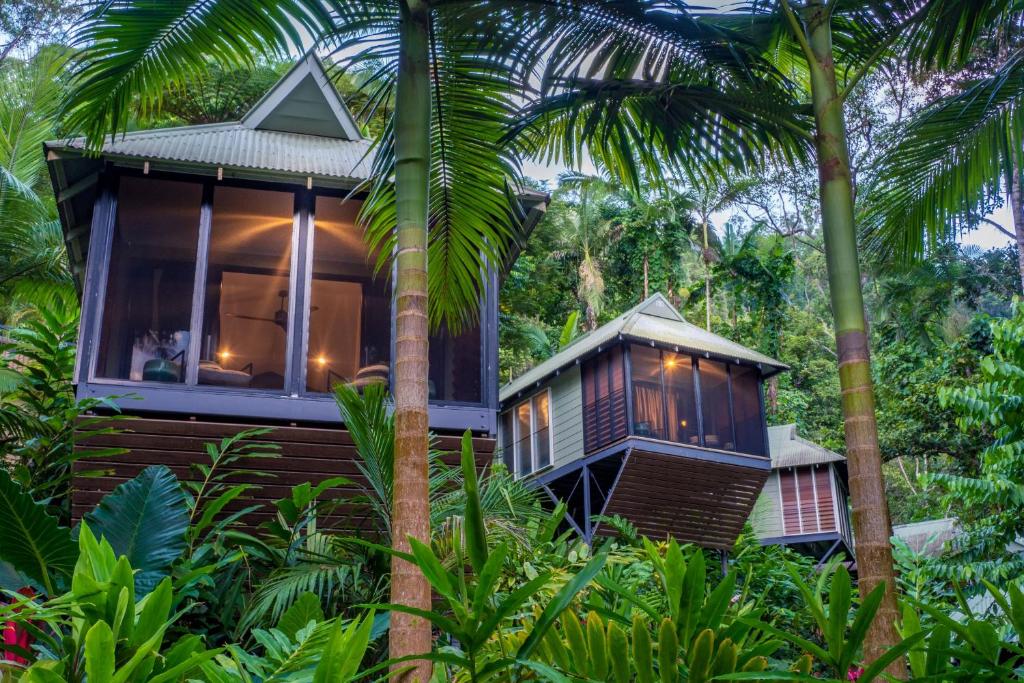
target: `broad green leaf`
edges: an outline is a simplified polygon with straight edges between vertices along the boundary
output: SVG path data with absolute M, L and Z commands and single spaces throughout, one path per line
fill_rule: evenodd
M 588 585 L 602 568 L 607 560 L 607 552 L 602 552 L 595 556 L 571 579 L 563 587 L 544 608 L 528 636 L 517 652 L 516 659 L 527 659 L 562 612 L 569 606 L 576 595 Z
M 109 683 L 112 679 L 115 668 L 115 640 L 110 628 L 104 621 L 98 621 L 89 629 L 85 639 L 85 663 L 87 676 L 91 683 Z
M 136 594 L 141 598 L 169 573 L 171 564 L 180 557 L 186 548 L 186 532 L 190 523 L 185 497 L 175 475 L 166 466 L 150 466 L 135 478 L 120 485 L 104 498 L 96 508 L 84 517 L 93 533 L 106 539 L 117 554 L 126 556 L 136 572 Z
M 11 479 L 6 470 L 0 469 L 0 518 L 3 522 L 0 538 L 0 558 L 41 585 L 52 596 L 58 582 L 70 578 L 78 555 L 78 550 L 68 529 L 60 527 L 56 519 L 47 513 L 43 505 L 38 504 Z
M 465 527 L 466 543 L 471 565 L 478 574 L 482 572 L 487 562 L 488 551 L 476 471 L 476 463 L 473 448 L 471 431 L 467 429 L 462 437 L 461 446 L 461 464 L 464 482 L 463 486 L 466 497 Z
M 319 598 L 313 593 L 304 591 L 282 615 L 276 627 L 289 638 L 294 640 L 296 632 L 305 627 L 311 622 L 319 623 L 325 619 Z

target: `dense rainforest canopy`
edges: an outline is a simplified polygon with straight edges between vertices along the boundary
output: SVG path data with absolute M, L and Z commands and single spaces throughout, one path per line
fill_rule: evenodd
M 478 481 L 467 438 L 460 468 L 430 452 L 425 539 L 395 539 L 396 426 L 384 391 L 337 392 L 338 411 L 355 436 L 375 536 L 357 541 L 318 524 L 345 503 L 325 496 L 331 483 L 298 486 L 273 506 L 275 520 L 256 531 L 242 522 L 251 491 L 231 478 L 279 455 L 262 430 L 207 445 L 209 461 L 186 474 L 148 467 L 73 527 L 68 492 L 82 434 L 109 428 L 83 415 L 112 406 L 75 397 L 72 385 L 79 303 L 42 151 L 43 141 L 99 131 L 108 120 L 83 126 L 80 94 L 91 46 L 69 36 L 88 8 L 95 36 L 117 31 L 100 9 L 72 0 L 15 0 L 0 5 L 0 452 L 0 585 L 6 592 L 4 663 L 30 680 L 355 680 L 359 668 L 384 675 L 388 613 L 433 622 L 435 675 L 463 680 L 680 680 L 760 672 L 872 679 L 897 659 L 919 680 L 1011 680 L 1022 668 L 1024 494 L 1024 213 L 1020 175 L 1021 17 L 991 2 L 980 19 L 966 2 L 923 3 L 907 16 L 833 1 L 836 53 L 845 60 L 841 99 L 884 484 L 893 524 L 954 518 L 958 536 L 936 553 L 922 554 L 897 541 L 893 550 L 901 602 L 898 644 L 874 664 L 864 630 L 886 591 L 865 590 L 853 601 L 848 571 L 742 535 L 721 579 L 711 552 L 640 538 L 624 519 L 607 520 L 617 538 L 592 548 L 558 528 L 566 509 L 543 510 L 538 495 L 497 465 Z M 786 3 L 751 3 L 752 23 L 682 21 L 683 5 L 651 35 L 699 45 L 718 72 L 778 79 L 787 106 L 738 90 L 727 93 L 754 115 L 702 100 L 710 78 L 682 69 L 665 74 L 684 83 L 636 80 L 638 56 L 608 50 L 611 79 L 516 81 L 537 103 L 495 93 L 500 78 L 427 70 L 434 88 L 421 123 L 440 137 L 441 160 L 426 175 L 450 190 L 460 176 L 446 164 L 470 164 L 480 191 L 504 184 L 505 172 L 551 201 L 506 277 L 499 297 L 499 377 L 504 384 L 655 292 L 664 295 L 692 322 L 789 364 L 765 385 L 768 424 L 796 424 L 801 436 L 846 453 L 837 321 L 818 165 L 813 157 L 808 80 L 814 50 L 803 31 L 776 20 L 792 11 Z M 217 49 L 143 93 L 127 90 L 111 120 L 130 130 L 236 121 L 288 70 L 297 54 L 274 48 L 242 65 Z M 329 73 L 368 139 L 395 139 L 394 53 L 349 60 L 353 44 L 343 41 Z M 417 566 L 426 606 L 387 605 L 393 560 Z M 473 154 L 474 87 L 487 88 L 486 142 L 499 164 Z M 690 156 L 676 136 L 687 127 L 722 142 L 727 164 L 697 141 Z M 389 216 L 393 167 L 385 165 L 375 187 L 377 223 Z M 270 4 L 315 26 L 319 10 L 297 0 Z M 467 52 L 473 40 L 430 30 L 434 64 L 438 44 Z M 557 44 L 588 51 L 556 11 Z M 576 118 L 596 101 L 629 121 Z M 285 44 L 297 26 L 266 27 L 257 17 L 249 41 L 265 29 Z M 462 302 L 478 295 L 468 275 L 456 285 Z M 433 28 L 453 19 L 445 2 L 436 2 Z M 382 27 L 400 14 L 347 17 Z M 660 3 L 643 2 L 624 22 L 640 21 Z M 497 226 L 460 235 L 457 224 L 448 238 L 502 234 Z M 146 3 L 124 3 L 145 29 Z M 644 140 L 674 140 L 675 150 L 643 148 Z M 700 123 L 721 116 L 729 123 L 709 133 Z M 919 23 L 929 29 L 894 40 L 901 29 Z M 581 23 L 600 44 L 603 23 Z M 445 314 L 461 315 L 458 304 L 444 300 Z M 738 130 L 755 130 L 758 150 Z

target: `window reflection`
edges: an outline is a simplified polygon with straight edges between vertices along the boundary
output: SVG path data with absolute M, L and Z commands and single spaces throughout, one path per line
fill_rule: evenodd
M 202 191 L 200 184 L 125 176 L 121 178 L 96 371 L 97 377 L 175 383 L 185 382 Z
M 283 389 L 285 384 L 290 297 L 289 278 L 294 208 L 293 193 L 232 187 L 217 187 L 214 195 L 203 324 L 202 349 L 198 378 L 199 384 L 266 389 Z
M 357 386 L 378 382 L 388 382 L 390 349 L 390 296 L 384 274 L 374 278 L 372 259 L 356 220 L 360 205 L 357 201 L 343 201 L 338 197 L 317 196 L 315 206 L 306 388 L 309 392 L 328 392 L 337 383 L 351 383 Z

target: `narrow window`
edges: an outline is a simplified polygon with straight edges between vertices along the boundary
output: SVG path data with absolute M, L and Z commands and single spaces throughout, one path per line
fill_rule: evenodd
M 687 445 L 699 445 L 697 410 L 694 393 L 693 362 L 690 356 L 675 353 L 668 351 L 662 351 L 662 360 L 666 402 L 668 440 Z
M 551 441 L 549 407 L 549 391 L 543 391 L 532 399 L 535 429 L 534 433 L 535 441 L 534 447 L 535 459 L 535 471 L 547 467 L 551 462 Z
M 730 407 L 727 366 L 722 362 L 700 359 L 699 364 L 702 410 L 704 433 L 704 445 L 709 448 L 735 450 L 735 444 L 733 440 L 732 424 Z
M 430 401 L 447 402 L 480 404 L 482 400 L 481 369 L 482 365 L 482 348 L 481 329 L 479 325 L 475 325 L 454 336 L 445 328 L 429 337 L 429 374 L 428 389 Z
M 291 294 L 289 280 L 294 216 L 294 197 L 292 193 L 223 186 L 217 188 L 214 195 L 201 346 L 203 354 L 200 360 L 198 378 L 200 384 L 228 387 L 282 390 L 285 384 Z
M 532 419 L 530 402 L 526 402 L 517 406 L 515 419 L 516 433 L 516 472 L 520 477 L 528 475 L 532 470 Z
M 361 202 L 319 195 L 315 201 L 306 378 L 306 391 L 317 393 L 330 392 L 337 383 L 360 385 L 389 381 L 391 310 L 389 292 L 384 274 L 374 277 L 374 264 L 356 219 Z
M 103 378 L 168 383 L 184 383 L 188 353 L 202 192 L 201 184 L 125 176 L 121 178 L 104 305 L 102 327 L 95 374 Z
M 731 370 L 733 408 L 736 437 L 736 450 L 755 455 L 765 455 L 764 435 L 761 411 L 761 390 L 758 371 L 754 368 L 746 366 L 732 365 Z
M 661 354 L 658 349 L 634 345 L 631 349 L 631 367 L 633 390 L 633 412 L 634 418 L 633 433 L 637 436 L 663 440 L 667 438 L 664 397 L 662 382 Z
M 506 468 L 509 473 L 514 475 L 516 473 L 515 462 L 515 446 L 513 420 L 513 411 L 507 411 L 502 414 L 501 421 L 502 440 L 501 444 L 502 448 L 502 459 Z
M 627 432 L 625 373 L 622 348 L 617 346 L 585 362 L 582 368 L 582 378 L 584 402 L 583 410 L 585 451 L 590 452 L 625 437 Z

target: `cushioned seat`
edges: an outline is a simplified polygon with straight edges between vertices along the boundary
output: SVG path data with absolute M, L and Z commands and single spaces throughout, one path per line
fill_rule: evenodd
M 208 360 L 201 360 L 199 364 L 199 384 L 239 387 L 249 387 L 252 379 L 250 374 L 242 371 L 226 369 L 220 366 L 217 362 Z

